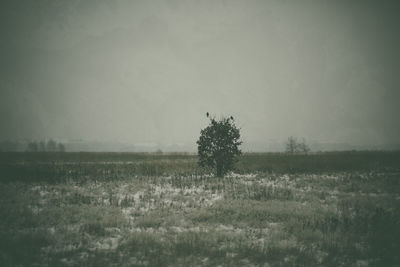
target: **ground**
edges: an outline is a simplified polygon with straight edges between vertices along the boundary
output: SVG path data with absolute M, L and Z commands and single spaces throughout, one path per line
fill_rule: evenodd
M 372 160 L 380 167 L 367 168 L 371 163 L 350 169 L 334 160 L 323 161 L 303 170 L 306 154 L 295 159 L 284 155 L 273 155 L 289 163 L 290 167 L 270 167 L 257 163 L 259 168 L 249 165 L 264 161 L 263 155 L 254 155 L 238 163 L 239 168 L 222 178 L 216 178 L 207 170 L 196 169 L 196 157 L 185 155 L 167 155 L 136 157 L 108 155 L 106 159 L 88 155 L 70 160 L 70 156 L 44 155 L 41 159 L 33 160 L 33 155 L 19 155 L 3 158 L 2 168 L 3 174 L 0 190 L 0 260 L 3 266 L 291 266 L 400 266 L 400 171 L 396 166 L 398 154 L 392 155 L 385 160 Z M 316 155 L 317 160 L 327 155 Z M 57 161 L 48 160 L 59 156 Z

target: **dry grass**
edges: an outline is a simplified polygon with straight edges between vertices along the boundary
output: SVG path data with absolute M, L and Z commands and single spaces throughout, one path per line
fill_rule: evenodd
M 241 174 L 232 173 L 221 180 L 196 169 L 192 174 L 186 170 L 188 162 L 181 158 L 165 160 L 153 159 L 155 166 L 169 163 L 177 173 L 168 170 L 161 175 L 130 175 L 113 179 L 97 179 L 94 173 L 83 179 L 69 178 L 58 182 L 34 181 L 27 182 L 9 181 L 0 183 L 0 262 L 5 266 L 215 266 L 397 266 L 400 262 L 398 254 L 400 250 L 400 171 L 392 168 L 375 170 L 282 173 L 258 172 Z M 60 164 L 64 172 L 75 171 L 75 164 Z M 98 163 L 104 165 L 101 170 L 107 170 L 108 162 Z M 80 170 L 86 175 L 90 171 Z

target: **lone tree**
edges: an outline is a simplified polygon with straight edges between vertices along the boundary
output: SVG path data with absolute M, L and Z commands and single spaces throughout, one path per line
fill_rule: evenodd
M 218 121 L 207 112 L 207 117 L 210 118 L 210 125 L 204 129 L 201 130 L 198 142 L 197 140 L 199 160 L 199 165 L 203 167 L 207 166 L 215 169 L 218 177 L 224 176 L 228 171 L 232 169 L 234 164 L 237 160 L 237 157 L 242 154 L 239 146 L 243 143 L 240 139 L 240 129 L 235 125 L 234 118 L 231 116 L 227 118 L 224 117 Z

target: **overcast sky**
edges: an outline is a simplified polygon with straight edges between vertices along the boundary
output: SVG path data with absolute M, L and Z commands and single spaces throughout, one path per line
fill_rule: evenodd
M 248 142 L 282 141 L 291 135 L 322 142 L 345 142 L 355 144 L 400 143 L 400 39 L 398 27 L 400 23 L 400 5 L 393 1 L 201 1 L 77 1 L 38 0 L 1 2 L 0 12 L 0 139 L 77 139 L 136 143 L 153 142 L 162 144 L 177 143 L 195 143 L 201 129 L 207 125 L 206 111 L 217 116 L 233 115 L 242 130 L 243 139 Z

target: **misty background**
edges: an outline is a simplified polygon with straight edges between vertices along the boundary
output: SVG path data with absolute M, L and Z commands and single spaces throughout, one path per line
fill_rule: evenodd
M 151 151 L 159 148 L 168 151 L 195 151 L 200 130 L 208 124 L 205 112 L 219 116 L 232 114 L 240 127 L 245 151 L 284 151 L 284 143 L 289 136 L 304 137 L 314 150 L 359 149 L 391 149 L 400 147 L 400 74 L 399 37 L 400 5 L 395 1 L 180 1 L 100 1 L 61 1 L 40 0 L 36 1 L 1 1 L 0 13 L 0 141 L 4 145 L 52 138 L 64 142 L 68 151 Z

